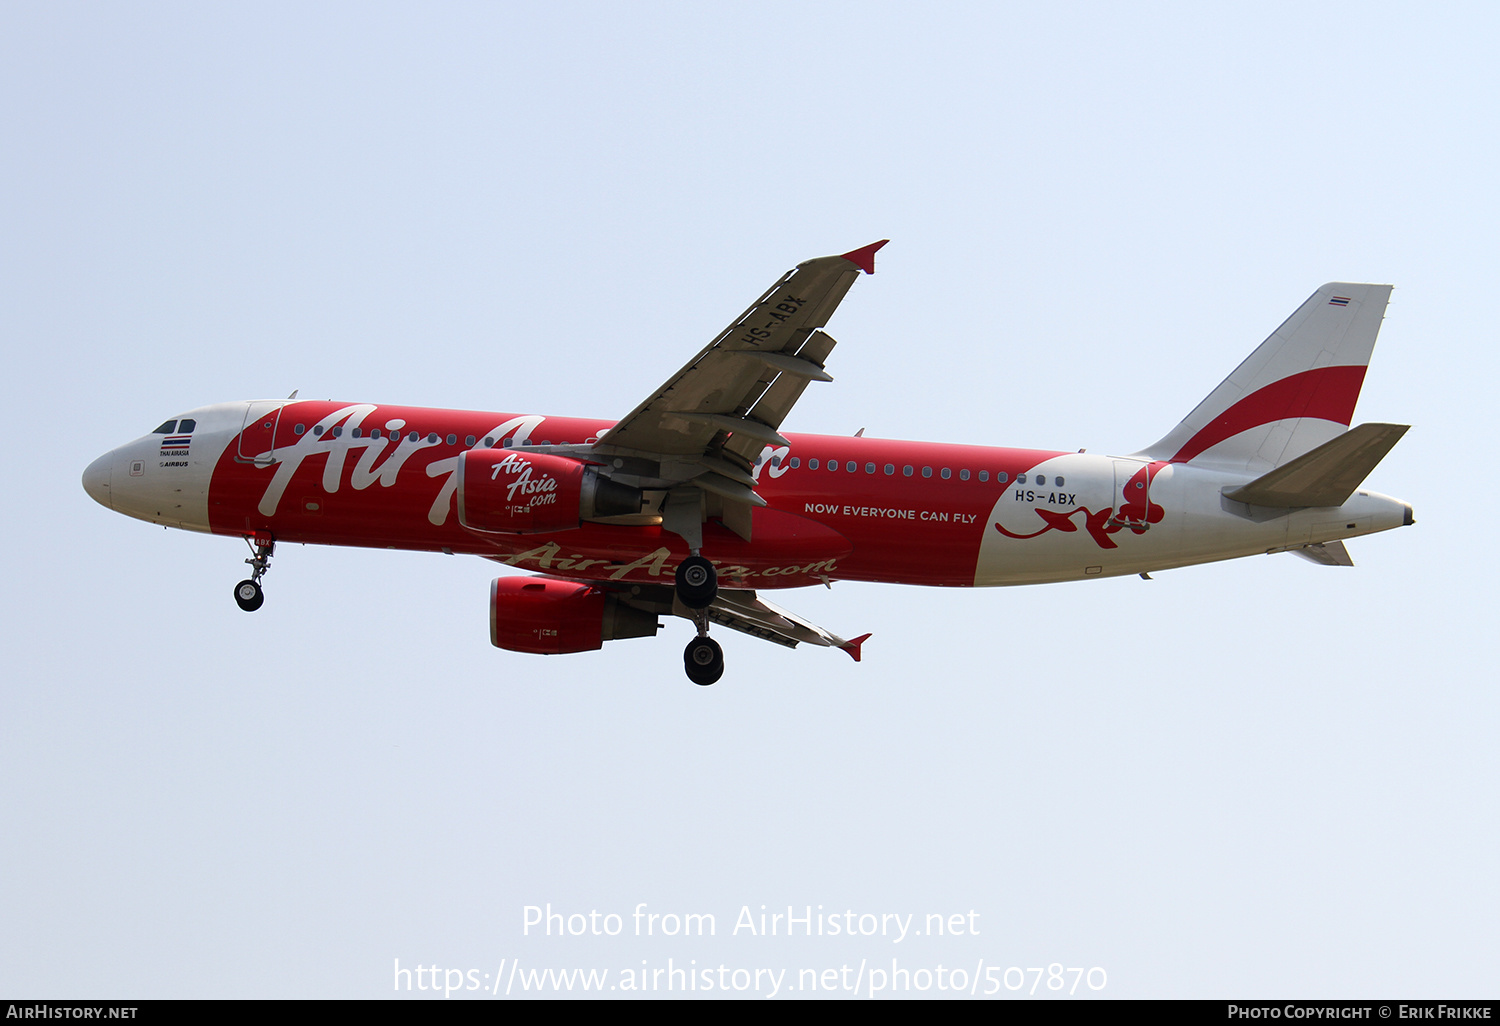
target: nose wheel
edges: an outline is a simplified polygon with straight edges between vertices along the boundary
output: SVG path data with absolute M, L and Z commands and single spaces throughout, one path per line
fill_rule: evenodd
M 253 568 L 251 577 L 238 583 L 234 590 L 235 601 L 243 611 L 252 612 L 260 608 L 264 602 L 264 596 L 260 581 L 269 568 L 269 563 L 274 550 L 274 540 L 266 536 L 258 536 L 254 539 L 245 538 L 253 553 L 252 557 L 244 561 Z
M 252 612 L 260 608 L 264 601 L 263 590 L 257 582 L 248 579 L 238 583 L 235 587 L 235 600 L 241 609 L 248 612 Z

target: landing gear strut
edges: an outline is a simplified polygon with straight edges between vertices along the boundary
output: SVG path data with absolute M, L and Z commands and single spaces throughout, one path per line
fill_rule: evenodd
M 252 540 L 249 536 L 245 539 L 253 552 L 253 557 L 243 561 L 252 567 L 251 577 L 238 583 L 234 590 L 235 600 L 241 609 L 247 612 L 252 612 L 260 608 L 264 601 L 264 597 L 260 582 L 261 577 L 267 572 L 274 549 L 274 540 L 268 536 L 257 536 Z
M 698 636 L 688 645 L 684 653 L 685 669 L 690 680 L 701 686 L 711 685 L 721 678 L 724 670 L 724 659 L 721 647 L 708 636 L 709 622 L 707 610 L 717 596 L 717 575 L 712 563 L 695 550 L 677 568 L 675 578 L 677 598 L 691 611 Z

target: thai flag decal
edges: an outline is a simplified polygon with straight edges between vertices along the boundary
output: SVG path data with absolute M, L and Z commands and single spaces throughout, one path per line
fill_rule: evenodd
M 1331 298 L 1329 305 L 1335 305 L 1345 307 L 1350 303 L 1350 297 L 1336 297 Z
M 191 440 L 191 435 L 171 435 L 164 437 L 161 446 L 161 450 L 189 448 Z

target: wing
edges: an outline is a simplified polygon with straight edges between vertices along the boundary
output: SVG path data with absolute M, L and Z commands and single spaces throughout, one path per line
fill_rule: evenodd
M 591 455 L 604 461 L 642 458 L 659 464 L 655 475 L 670 486 L 662 506 L 663 526 L 694 541 L 704 516 L 721 515 L 726 526 L 749 539 L 751 506 L 765 504 L 754 492 L 756 463 L 765 445 L 788 445 L 777 430 L 810 381 L 830 381 L 823 364 L 836 342 L 821 330 L 861 271 L 873 273 L 874 254 L 886 244 L 884 240 L 843 255 L 808 260 L 787 273 L 713 341 L 591 447 Z
M 847 640 L 761 598 L 752 590 L 721 589 L 707 610 L 709 620 L 716 624 L 790 648 L 802 643 L 842 649 L 856 661 L 861 661 L 861 646 L 871 635 L 867 634 Z M 693 621 L 693 612 L 677 601 L 673 588 L 663 585 L 638 585 L 624 590 L 616 582 L 593 582 L 595 587 L 610 592 L 623 604 L 657 615 L 676 615 Z
M 752 591 L 721 590 L 708 611 L 709 619 L 723 626 L 790 647 L 802 642 L 845 650 L 856 662 L 861 661 L 861 646 L 871 635 L 865 634 L 851 640 L 846 640 L 759 597 Z

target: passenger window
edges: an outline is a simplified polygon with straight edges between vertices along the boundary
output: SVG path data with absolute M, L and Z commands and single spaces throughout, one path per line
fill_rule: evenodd
M 353 438 L 360 438 L 362 435 L 362 428 L 356 427 L 352 429 L 351 434 Z
M 341 437 L 343 429 L 342 426 L 337 426 L 332 429 L 332 434 L 334 438 Z
M 868 474 L 872 474 L 876 473 L 876 465 L 872 462 L 870 462 L 865 464 L 865 472 Z
M 905 465 L 903 468 L 903 475 L 908 477 L 912 476 L 914 472 L 914 468 L 910 465 Z
M 961 469 L 959 473 L 960 480 L 965 481 L 970 480 L 970 471 L 967 469 Z
M 1001 471 L 1003 472 L 997 472 L 996 477 L 997 482 L 1002 483 L 1006 483 L 1008 479 L 1008 473 Z M 1018 479 L 1024 484 L 1024 474 Z
M 924 466 L 922 469 L 922 476 L 925 478 L 930 478 L 932 475 L 932 468 Z
M 838 471 L 840 467 L 839 461 L 835 460 L 831 460 L 827 462 L 829 471 Z
M 1022 473 L 1023 474 L 1018 474 L 1016 480 L 1018 484 L 1025 484 L 1027 480 L 1026 474 Z
M 301 424 L 297 424 L 294 428 L 294 434 L 299 437 L 305 433 L 305 425 Z
M 981 470 L 978 475 L 979 482 L 987 482 L 989 478 L 989 471 Z
M 1044 486 L 1046 482 L 1046 479 L 1044 475 L 1037 475 L 1035 482 L 1038 486 Z
M 438 435 L 434 432 L 430 432 L 427 437 L 428 443 L 438 443 L 440 440 Z
M 819 469 L 820 461 L 816 458 L 810 458 L 808 462 L 809 469 L 814 470 Z
M 457 438 L 456 434 L 449 434 L 446 438 L 447 444 L 451 446 L 457 444 Z
M 476 443 L 476 436 L 472 435 L 466 435 L 465 444 L 468 447 L 473 447 Z
M 945 467 L 941 469 L 940 475 L 942 479 L 946 480 L 951 478 L 951 470 Z
M 894 475 L 895 469 L 894 464 L 886 464 L 884 467 L 884 473 L 888 476 Z
M 791 457 L 789 464 L 791 468 L 796 469 L 800 467 L 800 457 Z
M 491 436 L 487 436 L 484 440 L 484 448 L 494 448 L 494 438 Z
M 152 433 L 157 434 L 170 434 L 175 431 L 177 423 L 175 419 L 163 423 L 162 425 L 155 429 Z
M 1055 476 L 1054 479 L 1054 483 L 1056 487 L 1064 487 L 1065 483 L 1063 476 Z

